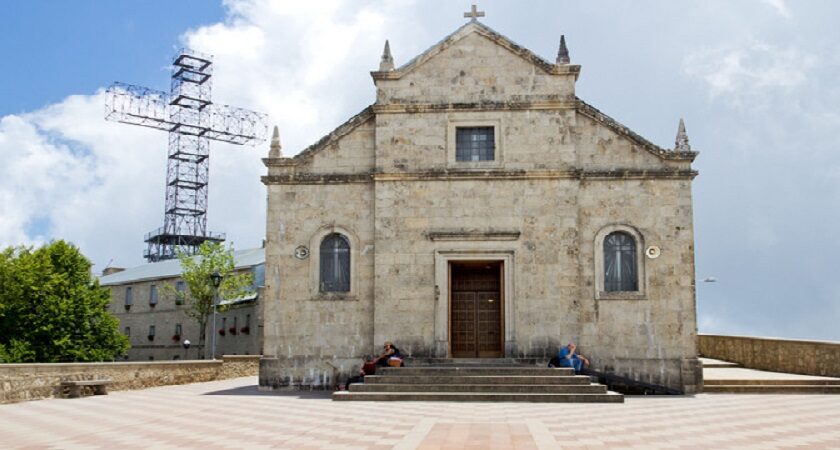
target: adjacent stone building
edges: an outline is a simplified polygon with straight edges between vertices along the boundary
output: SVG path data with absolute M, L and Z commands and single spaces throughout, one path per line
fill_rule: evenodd
M 251 271 L 254 279 L 254 294 L 243 298 L 220 300 L 220 305 L 226 306 L 227 310 L 218 314 L 215 331 L 212 327 L 212 321 L 208 323 L 206 348 L 199 344 L 199 324 L 185 313 L 187 306 L 163 295 L 164 285 L 171 284 L 178 290 L 187 289 L 180 276 L 182 270 L 179 260 L 169 260 L 147 264 L 128 269 L 107 269 L 100 279 L 100 284 L 110 289 L 112 301 L 109 309 L 120 321 L 120 329 L 129 337 L 131 345 L 125 359 L 133 361 L 187 359 L 203 359 L 209 356 L 211 333 L 216 334 L 216 356 L 229 355 L 260 355 L 262 351 L 262 301 L 265 279 L 265 253 L 263 248 L 234 251 L 235 268 L 237 272 Z M 190 349 L 184 349 L 183 343 L 186 339 L 191 342 Z
M 549 358 L 564 344 L 574 340 L 596 369 L 689 392 L 700 390 L 703 378 L 697 357 L 693 225 L 691 183 L 697 172 L 690 167 L 697 154 L 691 150 L 681 122 L 676 148 L 666 150 L 645 139 L 574 95 L 581 66 L 571 64 L 564 39 L 552 64 L 474 19 L 398 69 L 387 45 L 378 71 L 372 72 L 377 101 L 310 147 L 291 158 L 283 157 L 276 129 L 263 181 L 268 191 L 264 357 L 261 363 L 260 386 L 265 389 L 326 385 L 356 369 L 363 354 L 378 353 L 384 340 L 391 340 L 417 363 L 429 358 Z

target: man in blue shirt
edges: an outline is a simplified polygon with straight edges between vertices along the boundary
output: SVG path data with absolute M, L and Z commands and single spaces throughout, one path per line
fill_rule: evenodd
M 576 353 L 576 343 L 571 342 L 559 351 L 557 356 L 559 360 L 560 367 L 573 367 L 576 373 L 580 373 L 582 368 L 585 366 L 589 366 L 589 360 L 582 355 Z

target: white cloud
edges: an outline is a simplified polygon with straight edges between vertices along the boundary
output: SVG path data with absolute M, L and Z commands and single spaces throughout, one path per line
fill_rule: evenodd
M 792 17 L 789 9 L 788 8 L 785 0 L 761 0 L 766 4 L 773 8 L 779 15 L 786 19 L 790 19 Z
M 150 226 L 160 208 L 138 207 L 157 204 L 156 200 L 162 199 L 164 152 L 151 149 L 165 149 L 166 135 L 155 136 L 151 131 L 123 127 L 103 120 L 104 93 L 69 97 L 60 103 L 29 114 L 3 117 L 0 121 L 0 151 L 5 162 L 0 168 L 0 215 L 4 216 L 0 230 L 0 245 L 36 244 L 55 237 L 68 239 L 80 245 L 87 255 L 100 264 L 114 258 L 137 262 L 141 249 L 137 244 L 143 232 L 141 227 Z M 41 235 L 33 235 L 27 229 L 30 222 L 42 220 L 50 227 Z M 149 186 L 149 181 L 159 177 L 161 181 Z
M 76 95 L 32 113 L 0 117 L 0 224 L 0 246 L 39 243 L 56 237 L 74 241 L 101 268 L 113 258 L 115 265 L 128 266 L 142 263 L 143 235 L 162 224 L 167 137 L 164 132 L 104 121 L 105 93 Z M 214 56 L 213 101 L 269 113 L 271 123 L 280 125 L 285 155 L 295 154 L 374 100 L 375 91 L 368 72 L 378 66 L 379 53 L 385 40 L 384 19 L 394 8 L 412 8 L 412 2 L 385 5 L 337 0 L 310 2 L 254 0 L 227 0 L 229 12 L 224 21 L 184 32 L 182 44 Z M 211 143 L 211 175 L 208 229 L 223 232 L 240 248 L 259 245 L 265 231 L 265 189 L 258 178 L 266 172 L 260 160 L 267 152 L 267 144 L 256 148 Z M 405 43 L 417 32 L 409 25 L 400 28 Z
M 84 153 L 79 154 L 66 144 L 54 139 L 34 122 L 31 117 L 10 115 L 0 119 L 0 152 L 3 156 L 4 164 L 0 166 L 0 175 L 3 185 L 0 195 L 3 201 L 0 205 L 0 241 L 31 244 L 41 242 L 45 236 L 29 236 L 26 231 L 27 224 L 31 221 L 51 216 L 53 208 L 56 204 L 66 199 L 67 193 L 84 189 L 86 184 L 85 177 L 94 165 L 92 158 Z
M 689 54 L 683 61 L 683 70 L 687 75 L 702 80 L 713 97 L 723 96 L 737 104 L 749 103 L 754 106 L 758 99 L 772 90 L 789 90 L 804 84 L 816 63 L 817 59 L 793 47 L 779 47 L 757 40 L 753 40 L 744 45 L 738 47 L 729 45 L 711 49 L 704 49 Z
M 214 101 L 246 107 L 268 113 L 272 123 L 279 126 L 286 155 L 297 153 L 374 100 L 375 89 L 368 73 L 378 66 L 380 52 L 385 39 L 385 18 L 397 5 L 363 2 L 329 1 L 325 2 L 226 1 L 232 13 L 225 22 L 189 31 L 182 38 L 187 46 L 215 56 Z M 403 2 L 399 7 L 411 7 Z M 408 36 L 411 26 L 404 31 Z

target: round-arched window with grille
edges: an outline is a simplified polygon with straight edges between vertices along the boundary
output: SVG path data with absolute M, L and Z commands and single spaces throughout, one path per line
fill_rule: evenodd
M 604 254 L 604 290 L 608 292 L 627 292 L 638 291 L 638 276 L 636 246 L 635 239 L 629 233 L 619 231 L 609 234 L 604 240 L 603 248 Z
M 349 240 L 344 236 L 336 232 L 325 237 L 322 241 L 320 247 L 320 281 L 319 286 L 321 292 L 350 292 L 350 247 Z

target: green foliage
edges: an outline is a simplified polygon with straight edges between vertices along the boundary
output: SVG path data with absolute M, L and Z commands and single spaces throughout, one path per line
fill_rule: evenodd
M 225 248 L 221 243 L 205 242 L 200 247 L 196 256 L 179 253 L 178 257 L 181 263 L 182 273 L 181 277 L 186 285 L 186 291 L 177 291 L 173 285 L 165 285 L 162 291 L 166 297 L 175 299 L 175 301 L 187 305 L 186 313 L 197 322 L 201 331 L 199 344 L 203 343 L 205 339 L 204 332 L 209 318 L 213 311 L 213 304 L 215 296 L 215 288 L 212 282 L 212 274 L 217 271 L 223 278 L 218 290 L 220 299 L 232 299 L 242 297 L 252 293 L 253 278 L 250 273 L 234 273 L 235 264 L 232 248 Z M 226 308 L 218 307 L 217 311 L 222 312 Z
M 0 362 L 83 362 L 112 360 L 126 352 L 129 346 L 127 337 L 118 331 L 119 321 L 108 312 L 111 292 L 99 286 L 98 280 L 91 276 L 91 264 L 75 246 L 59 240 L 35 249 L 28 247 L 7 248 L 0 253 Z

